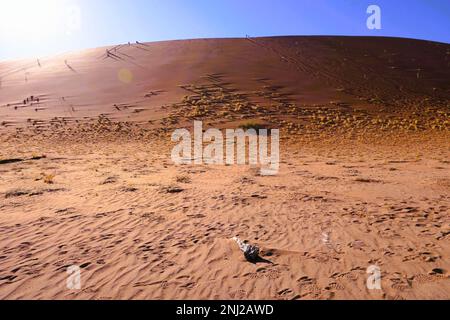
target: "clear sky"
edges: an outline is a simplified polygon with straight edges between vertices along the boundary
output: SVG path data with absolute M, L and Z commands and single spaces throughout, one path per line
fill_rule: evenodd
M 28 57 L 40 57 L 80 49 L 125 43 L 129 41 L 153 41 L 179 39 L 221 37 L 270 36 L 279 35 L 356 35 L 405 37 L 431 40 L 450 43 L 450 0 L 247 0 L 0 0 L 0 60 Z M 378 5 L 381 9 L 382 30 L 369 30 L 365 24 L 369 15 L 365 12 L 370 4 Z

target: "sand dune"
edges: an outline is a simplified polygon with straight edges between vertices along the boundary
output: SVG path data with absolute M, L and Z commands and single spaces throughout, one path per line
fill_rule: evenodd
M 223 86 L 246 95 L 249 100 L 265 106 L 269 103 L 288 102 L 303 105 L 326 105 L 332 103 L 373 108 L 376 104 L 393 110 L 391 105 L 422 103 L 424 97 L 444 103 L 448 102 L 449 48 L 446 44 L 404 39 L 328 37 L 283 37 L 277 38 L 178 41 L 142 44 L 134 44 L 89 50 L 42 59 L 0 63 L 1 92 L 0 101 L 0 115 L 3 121 L 15 123 L 26 120 L 48 120 L 58 116 L 68 120 L 94 118 L 102 114 L 118 120 L 146 121 L 165 117 L 160 106 L 174 104 L 191 92 L 185 90 L 179 85 L 211 85 L 218 82 Z M 33 95 L 38 101 L 22 102 Z
M 450 169 L 450 99 L 450 45 L 406 39 L 331 37 L 282 37 L 278 38 L 214 39 L 129 44 L 70 53 L 44 59 L 0 62 L 0 299 L 449 299 Z M 172 132 L 177 128 L 191 128 L 194 120 L 203 120 L 205 127 L 234 128 L 246 124 L 281 129 L 281 173 L 272 177 L 261 176 L 256 166 L 173 165 L 170 157 Z M 247 262 L 232 237 L 237 236 L 261 247 L 261 262 Z M 67 289 L 67 268 L 73 265 L 81 267 L 81 290 Z M 381 268 L 382 290 L 367 289 L 368 267 Z

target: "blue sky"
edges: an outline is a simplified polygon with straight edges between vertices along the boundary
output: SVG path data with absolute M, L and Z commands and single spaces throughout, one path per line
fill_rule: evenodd
M 450 0 L 254 0 L 0 0 L 0 60 L 28 57 L 39 57 L 74 50 L 135 41 L 152 41 L 195 38 L 258 36 L 293 35 L 356 35 L 405 37 L 431 40 L 450 43 Z M 378 5 L 381 9 L 382 16 L 382 30 L 370 30 L 366 27 L 367 7 L 372 4 Z

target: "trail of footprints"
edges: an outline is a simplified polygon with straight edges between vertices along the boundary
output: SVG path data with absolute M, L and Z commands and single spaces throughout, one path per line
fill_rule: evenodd
M 150 273 L 163 274 L 183 267 L 182 262 L 177 256 L 183 252 L 188 252 L 192 263 L 201 258 L 195 251 L 198 246 L 206 246 L 211 253 L 218 239 L 229 239 L 236 234 L 251 235 L 259 242 L 283 243 L 282 232 L 298 232 L 303 229 L 297 224 L 289 226 L 286 213 L 298 209 L 297 223 L 308 220 L 314 212 L 336 212 L 328 225 L 322 222 L 322 227 L 332 228 L 334 224 L 353 222 L 370 228 L 379 236 L 394 240 L 398 237 L 392 228 L 393 222 L 401 222 L 414 230 L 426 228 L 423 221 L 444 227 L 448 222 L 446 199 L 429 199 L 418 203 L 391 201 L 386 198 L 387 211 L 375 204 L 358 202 L 340 204 L 339 195 L 302 193 L 295 191 L 287 194 L 299 204 L 306 205 L 313 213 L 302 212 L 292 201 L 280 204 L 277 216 L 265 215 L 265 202 L 282 194 L 286 188 L 276 185 L 260 187 L 257 177 L 248 176 L 235 181 L 240 186 L 249 186 L 258 190 L 243 194 L 242 189 L 227 194 L 200 195 L 186 187 L 179 193 L 151 193 L 159 198 L 143 211 L 136 204 L 139 189 L 121 194 L 125 202 L 124 208 L 108 211 L 98 211 L 87 214 L 70 205 L 54 210 L 54 215 L 43 216 L 24 225 L 1 225 L 0 230 L 5 236 L 19 237 L 25 240 L 17 245 L 0 248 L 0 286 L 10 285 L 16 282 L 41 276 L 50 266 L 54 273 L 64 273 L 66 268 L 72 264 L 79 264 L 82 269 L 93 270 L 118 262 L 126 255 L 142 260 Z M 338 296 L 339 292 L 349 290 L 357 283 L 364 282 L 367 276 L 365 268 L 361 266 L 344 272 L 338 272 L 328 277 L 328 281 L 319 280 L 311 275 L 299 276 L 290 288 L 270 288 L 277 299 L 326 299 Z M 356 239 L 333 246 L 322 245 L 320 249 L 312 248 L 299 254 L 299 263 L 334 264 L 340 268 L 344 255 L 356 251 L 371 253 L 371 245 Z M 246 272 L 238 276 L 249 281 L 246 285 L 263 281 L 275 284 L 292 275 L 289 266 L 292 262 L 276 252 L 266 258 L 275 264 L 255 265 L 255 272 Z M 394 272 L 383 274 L 388 286 L 397 293 L 391 298 L 402 298 L 401 294 L 419 285 L 448 280 L 447 271 L 436 268 L 432 274 L 414 274 L 406 276 Z M 436 252 L 436 244 L 448 242 L 448 234 L 425 234 L 426 241 L 421 247 L 412 247 L 407 255 L 400 257 L 405 263 L 419 261 L 433 266 L 444 258 Z M 204 286 L 205 279 L 180 276 L 173 280 L 151 281 L 135 281 L 131 286 L 138 288 L 156 286 L 163 291 L 174 285 L 181 290 L 193 291 Z M 236 216 L 216 220 L 201 213 L 206 206 L 201 203 L 212 198 L 219 211 L 237 207 Z M 407 245 L 400 245 L 380 249 L 376 257 L 366 262 L 381 265 L 388 259 L 397 258 L 397 253 Z M 228 296 L 232 299 L 245 299 L 254 297 L 256 293 L 249 290 L 231 288 Z M 55 247 L 45 258 L 36 258 L 43 249 L 40 242 L 47 237 L 54 239 Z M 75 226 L 91 236 L 78 239 L 76 234 L 69 231 Z M 190 206 L 183 211 L 183 201 L 197 198 L 197 208 Z M 1 261 L 16 260 L 14 269 L 5 270 Z M 263 224 L 272 224 L 279 234 L 267 233 Z M 95 295 L 99 291 L 95 284 L 83 291 Z M 47 232 L 55 224 L 61 229 L 57 235 L 52 235 Z M 116 179 L 110 179 L 106 185 L 115 189 L 120 182 Z M 216 257 L 211 255 L 212 259 L 204 263 L 214 270 Z M 62 244 L 58 240 L 58 236 L 65 233 L 71 234 Z M 182 172 L 191 180 L 196 175 L 187 171 Z M 123 240 L 129 237 L 134 238 L 130 244 L 123 244 Z M 238 214 L 239 211 L 250 212 L 255 209 L 254 215 Z M 217 269 L 220 278 L 230 276 Z M 97 220 L 101 222 L 97 229 L 92 229 Z M 169 214 L 159 212 L 160 207 L 166 209 Z M 188 232 L 193 225 L 195 233 Z M 257 203 L 256 209 L 248 208 Z M 132 202 L 136 210 L 130 210 Z M 121 230 L 116 233 L 107 230 Z

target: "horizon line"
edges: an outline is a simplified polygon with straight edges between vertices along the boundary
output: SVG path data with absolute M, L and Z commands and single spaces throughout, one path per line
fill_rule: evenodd
M 274 35 L 254 36 L 248 35 L 241 37 L 236 37 L 232 36 L 228 37 L 201 37 L 187 38 L 169 39 L 149 41 L 143 41 L 135 40 L 128 42 L 133 45 L 137 42 L 144 44 L 185 41 L 210 40 L 243 40 L 249 38 L 257 39 L 268 38 L 308 37 L 311 38 L 365 38 L 388 39 L 408 40 L 428 42 L 445 45 L 450 45 L 450 43 L 427 39 L 396 36 L 372 35 L 342 35 L 310 34 L 306 35 L 292 34 L 288 34 L 284 35 Z M 0 63 L 15 62 L 23 60 L 41 59 L 50 58 L 55 58 L 59 56 L 74 53 L 90 50 L 95 50 L 112 47 L 120 45 L 128 45 L 127 41 L 122 43 L 113 43 L 96 46 L 57 52 L 53 54 L 38 56 L 11 58 L 0 60 Z

